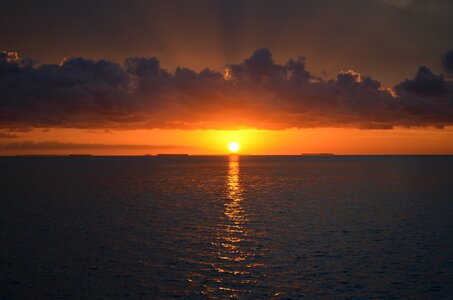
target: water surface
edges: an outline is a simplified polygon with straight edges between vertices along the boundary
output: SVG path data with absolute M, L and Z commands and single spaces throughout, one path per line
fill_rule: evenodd
M 0 299 L 55 298 L 133 298 L 166 299 L 175 297 L 205 299 L 245 298 L 250 299 L 451 299 L 453 292 L 453 156 L 343 156 L 321 157 L 283 156 L 243 156 L 236 158 L 223 157 L 0 157 L 0 242 Z

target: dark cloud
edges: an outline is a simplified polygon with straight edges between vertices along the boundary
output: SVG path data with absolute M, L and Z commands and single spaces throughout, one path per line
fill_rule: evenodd
M 150 145 L 128 144 L 90 144 L 64 143 L 56 141 L 32 142 L 34 141 L 22 141 L 20 142 L 10 143 L 8 144 L 0 145 L 0 149 L 13 150 L 95 150 L 108 149 L 110 150 L 115 149 L 128 150 L 141 149 L 145 150 L 174 149 L 185 149 L 189 148 L 184 146 L 178 145 Z
M 302 53 L 310 57 L 310 69 L 335 75 L 343 68 L 355 68 L 366 74 L 373 74 L 386 86 L 391 86 L 407 75 L 422 62 L 434 66 L 441 52 L 452 47 L 453 25 L 453 1 L 449 0 L 302 0 L 243 0 L 239 1 L 225 0 L 95 0 L 48 0 L 44 1 L 28 0 L 2 1 L 0 12 L 0 45 L 9 50 L 19 49 L 22 54 L 47 63 L 78 55 L 99 59 L 104 58 L 120 62 L 129 56 L 145 56 L 151 53 L 159 57 L 166 68 L 174 69 L 181 64 L 199 71 L 204 67 L 216 68 L 227 63 L 239 61 L 255 49 L 264 46 L 273 49 L 275 61 L 282 61 L 288 57 Z
M 233 65 L 235 64 L 229 66 L 232 71 L 235 78 L 242 78 L 247 75 L 256 80 L 262 80 L 263 78 L 272 76 L 278 74 L 277 70 L 272 58 L 272 55 L 269 49 L 264 48 L 255 51 L 250 58 L 245 59 L 244 63 L 237 65 Z
M 453 49 L 452 49 L 448 51 L 444 54 L 442 61 L 442 65 L 445 71 L 450 72 L 448 73 L 453 73 Z
M 13 56 L 12 60 L 4 56 L 0 61 L 0 128 L 83 128 L 90 129 L 137 128 L 228 129 L 250 127 L 265 129 L 281 129 L 295 127 L 351 127 L 371 129 L 389 129 L 395 126 L 430 126 L 441 127 L 453 124 L 453 84 L 425 67 L 420 67 L 414 78 L 404 80 L 392 90 L 382 88 L 378 81 L 369 76 L 364 76 L 352 70 L 343 71 L 330 81 L 314 74 L 306 69 L 305 58 L 290 59 L 284 64 L 275 63 L 269 49 L 259 49 L 241 63 L 227 65 L 224 73 L 206 69 L 199 72 L 180 66 L 172 73 L 162 68 L 157 57 L 130 57 L 122 65 L 105 59 L 97 61 L 79 57 L 66 59 L 60 64 L 37 65 Z
M 19 57 L 17 52 L 14 52 L 0 51 L 0 61 L 4 61 L 11 62 L 19 61 Z
M 407 79 L 395 87 L 397 92 L 406 91 L 414 93 L 421 96 L 442 96 L 448 92 L 447 83 L 444 79 L 442 75 L 437 75 L 433 74 L 429 68 L 423 66 L 418 69 L 417 74 L 414 79 Z

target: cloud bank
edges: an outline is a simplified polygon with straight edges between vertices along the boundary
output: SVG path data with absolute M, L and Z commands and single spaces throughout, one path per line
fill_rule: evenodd
M 99 150 L 106 149 L 110 150 L 114 149 L 123 150 L 153 150 L 176 149 L 187 149 L 191 147 L 189 147 L 178 145 L 157 145 L 135 144 L 95 144 L 89 143 L 85 144 L 75 143 L 64 143 L 56 141 L 32 142 L 34 141 L 23 141 L 0 145 L 0 149 L 13 150 Z
M 121 64 L 106 60 L 96 61 L 80 57 L 68 58 L 60 64 L 39 65 L 28 59 L 22 59 L 14 52 L 0 52 L 0 127 L 6 129 L 29 128 L 94 128 L 117 129 L 157 128 L 172 129 L 233 129 L 249 127 L 263 129 L 276 129 L 314 127 L 351 127 L 367 129 L 390 129 L 396 126 L 432 126 L 440 128 L 453 124 L 453 82 L 446 80 L 443 75 L 434 74 L 428 67 L 421 66 L 413 78 L 404 80 L 392 89 L 383 89 L 378 81 L 369 76 L 364 76 L 352 70 L 341 71 L 334 79 L 325 79 L 307 70 L 305 66 L 305 58 L 290 59 L 284 64 L 274 63 L 270 50 L 264 48 L 257 50 L 241 63 L 227 65 L 222 72 L 205 69 L 199 73 L 187 68 L 179 67 L 172 73 L 160 67 L 160 63 L 157 57 L 129 57 Z M 452 50 L 444 55 L 443 64 L 446 72 L 452 72 L 451 63 Z
M 0 132 L 0 139 L 4 138 L 6 139 L 17 138 L 21 137 L 18 135 L 5 132 Z

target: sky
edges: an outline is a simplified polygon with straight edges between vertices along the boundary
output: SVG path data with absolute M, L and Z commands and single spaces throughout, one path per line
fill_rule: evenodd
M 147 0 L 45 1 L 18 0 L 3 3 L 0 12 L 0 155 L 88 153 L 102 155 L 135 155 L 163 153 L 228 154 L 227 144 L 234 140 L 241 144 L 241 154 L 293 154 L 326 152 L 340 154 L 453 154 L 453 2 L 436 0 L 330 0 L 257 0 L 151 1 Z

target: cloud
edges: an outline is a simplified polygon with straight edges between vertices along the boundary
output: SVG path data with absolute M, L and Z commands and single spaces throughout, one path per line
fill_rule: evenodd
M 64 143 L 56 141 L 32 142 L 34 141 L 22 141 L 18 142 L 0 145 L 0 149 L 15 150 L 94 150 L 107 149 L 111 150 L 114 149 L 129 150 L 144 149 L 152 150 L 167 149 L 187 149 L 191 147 L 189 147 L 178 145 L 148 145 L 126 144 L 90 144 Z
M 433 74 L 429 68 L 423 66 L 419 68 L 419 69 L 414 79 L 407 79 L 395 87 L 396 91 L 407 91 L 422 96 L 440 96 L 445 95 L 448 91 L 447 87 L 447 83 L 444 79 L 442 75 L 437 75 Z
M 275 63 L 270 49 L 257 49 L 249 58 L 238 64 L 226 64 L 225 73 L 208 69 L 198 72 L 179 66 L 173 73 L 161 68 L 158 57 L 129 57 L 121 64 L 106 60 L 97 61 L 79 57 L 66 59 L 60 64 L 37 65 L 28 60 L 20 59 L 17 54 L 0 54 L 0 127 L 12 129 L 29 128 L 56 128 L 114 129 L 143 128 L 204 129 L 232 129 L 248 127 L 264 129 L 282 129 L 294 127 L 351 127 L 367 129 L 390 129 L 396 126 L 433 126 L 441 128 L 447 125 L 453 125 L 453 84 L 425 67 L 420 67 L 414 78 L 404 80 L 392 89 L 382 88 L 380 83 L 371 77 L 349 70 L 342 71 L 333 79 L 325 79 L 307 70 L 304 57 L 289 60 L 284 64 Z
M 5 132 L 0 132 L 0 139 L 3 138 L 19 138 L 20 136 L 18 135 Z
M 451 73 L 453 73 L 453 48 L 445 53 L 442 59 L 442 65 L 445 71 Z
M 453 6 L 451 1 L 445 0 L 378 0 L 393 6 L 411 11 L 413 13 L 421 15 L 430 15 L 441 16 L 445 14 L 451 13 Z

